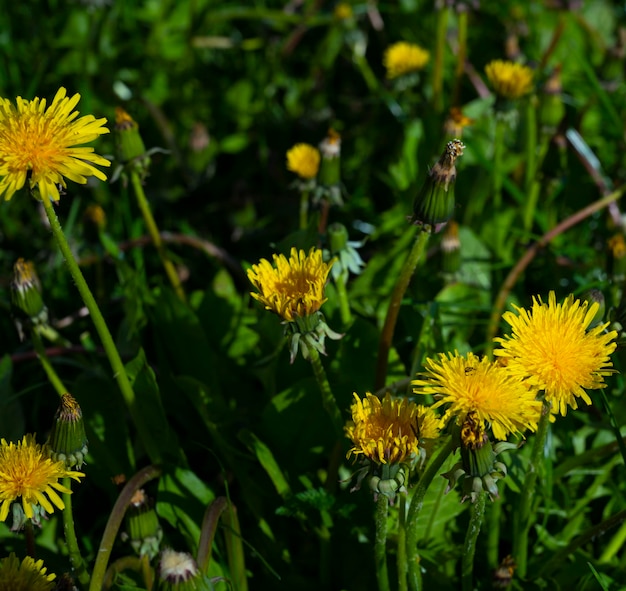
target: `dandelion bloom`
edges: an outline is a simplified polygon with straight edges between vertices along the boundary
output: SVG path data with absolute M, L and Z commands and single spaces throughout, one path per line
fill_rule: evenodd
M 531 91 L 533 86 L 533 73 L 532 69 L 522 64 L 501 60 L 494 60 L 485 67 L 485 71 L 488 79 L 497 95 L 505 99 L 517 99 Z
M 304 179 L 311 179 L 316 177 L 319 169 L 321 156 L 319 150 L 310 144 L 302 143 L 298 143 L 288 150 L 286 155 L 287 161 L 287 169 Z
M 489 424 L 496 439 L 505 440 L 509 433 L 520 433 L 527 429 L 535 431 L 541 410 L 541 402 L 536 400 L 536 391 L 517 377 L 512 375 L 502 366 L 485 358 L 480 358 L 472 353 L 462 356 L 456 353 L 440 354 L 440 360 L 427 359 L 426 370 L 422 377 L 413 381 L 415 394 L 433 394 L 437 400 L 432 408 L 447 406 L 442 422 L 446 422 L 454 416 L 458 425 L 462 425 L 470 413 L 484 424 Z
M 419 406 L 405 398 L 393 400 L 388 392 L 382 401 L 377 396 L 367 393 L 363 401 L 354 393 L 355 402 L 351 406 L 352 421 L 345 427 L 347 437 L 355 444 L 348 452 L 348 456 L 361 454 L 377 463 L 400 463 L 418 457 L 420 438 L 428 439 L 437 437 L 440 423 L 431 408 Z
M 59 200 L 59 186 L 66 187 L 65 178 L 84 184 L 90 175 L 106 181 L 106 176 L 93 165 L 110 166 L 110 161 L 94 153 L 93 147 L 77 146 L 95 140 L 99 135 L 110 132 L 104 125 L 107 119 L 95 119 L 91 114 L 78 118 L 79 112 L 74 110 L 80 98 L 79 94 L 67 98 L 65 88 L 60 88 L 46 110 L 46 99 L 35 98 L 32 102 L 17 96 L 15 107 L 8 99 L 0 99 L 0 195 L 9 200 L 15 192 L 22 189 L 28 177 L 30 190 L 37 187 L 41 195 L 49 197 L 54 202 Z
M 59 483 L 59 478 L 70 477 L 78 481 L 84 474 L 80 472 L 67 470 L 64 463 L 51 460 L 42 446 L 36 443 L 32 435 L 27 435 L 17 444 L 9 443 L 4 439 L 0 439 L 0 523 L 6 520 L 12 502 L 21 496 L 24 512 L 27 518 L 32 518 L 34 514 L 32 505 L 41 505 L 49 514 L 54 511 L 53 505 L 60 509 L 64 508 L 64 503 L 56 491 L 71 494 L 71 490 Z
M 0 560 L 0 591 L 51 591 L 54 587 L 53 581 L 56 577 L 55 573 L 46 575 L 47 568 L 43 566 L 43 560 L 39 560 L 35 561 L 32 557 L 25 557 L 21 563 L 13 552 L 9 556 Z
M 388 79 L 393 79 L 413 71 L 421 70 L 427 63 L 430 55 L 428 51 L 415 44 L 402 41 L 391 45 L 385 51 L 383 59 L 383 63 L 386 69 L 386 75 Z
M 512 327 L 512 335 L 494 339 L 501 344 L 502 348 L 495 350 L 494 354 L 506 359 L 507 371 L 517 379 L 524 380 L 533 387 L 545 391 L 545 399 L 552 404 L 552 412 L 565 416 L 568 405 L 576 410 L 577 406 L 576 396 L 581 398 L 589 405 L 591 401 L 585 389 L 602 389 L 605 385 L 603 377 L 613 373 L 610 355 L 615 349 L 617 333 L 604 331 L 609 323 L 587 330 L 598 309 L 598 303 L 590 305 L 570 296 L 561 304 L 557 304 L 555 293 L 550 291 L 547 305 L 539 297 L 535 297 L 530 311 L 515 306 L 517 313 L 507 312 L 502 317 Z
M 251 267 L 247 273 L 249 280 L 258 289 L 259 293 L 252 292 L 251 296 L 261 302 L 267 310 L 273 311 L 287 321 L 292 322 L 297 317 L 303 317 L 311 315 L 318 311 L 327 298 L 324 297 L 324 288 L 333 261 L 325 264 L 322 259 L 322 251 L 313 247 L 307 255 L 304 251 L 292 247 L 289 260 L 283 255 L 273 254 L 274 266 L 266 259 L 261 259 L 259 263 Z

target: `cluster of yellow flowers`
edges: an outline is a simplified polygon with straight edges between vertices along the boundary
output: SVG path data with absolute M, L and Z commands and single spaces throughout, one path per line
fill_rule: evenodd
M 417 453 L 420 439 L 436 437 L 438 429 L 453 419 L 461 426 L 469 415 L 491 430 L 496 439 L 505 440 L 508 435 L 537 430 L 543 398 L 553 413 L 566 414 L 567 407 L 577 408 L 577 398 L 591 402 L 586 390 L 603 388 L 604 378 L 612 372 L 610 356 L 615 348 L 616 331 L 606 332 L 607 324 L 588 329 L 598 309 L 598 303 L 590 305 L 570 296 L 561 305 L 552 291 L 546 304 L 540 297 L 535 298 L 530 311 L 519 308 L 502 316 L 512 329 L 512 334 L 495 340 L 502 346 L 495 351 L 496 361 L 470 354 L 461 355 L 457 352 L 439 355 L 439 359 L 427 359 L 425 373 L 413 382 L 416 395 L 434 395 L 435 402 L 428 412 L 407 400 L 392 400 L 388 395 L 381 401 L 370 393 L 361 401 L 357 396 L 352 408 L 352 420 L 345 430 L 354 444 L 349 453 L 356 455 L 361 454 L 379 463 L 403 462 Z M 325 301 L 324 288 L 332 263 L 323 263 L 321 251 L 313 248 L 309 254 L 292 249 L 289 260 L 283 255 L 274 255 L 274 266 L 264 259 L 248 271 L 249 278 L 258 291 L 252 296 L 287 322 L 317 313 Z M 435 420 L 433 410 L 445 407 L 442 418 Z

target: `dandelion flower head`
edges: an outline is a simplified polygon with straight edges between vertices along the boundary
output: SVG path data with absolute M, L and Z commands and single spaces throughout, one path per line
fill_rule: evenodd
M 512 327 L 512 334 L 494 339 L 503 347 L 493 352 L 506 360 L 507 370 L 519 380 L 524 380 L 533 387 L 544 391 L 546 401 L 551 402 L 552 412 L 565 416 L 568 406 L 577 409 L 577 397 L 581 398 L 588 404 L 592 403 L 586 390 L 603 388 L 605 384 L 603 377 L 613 373 L 610 355 L 615 350 L 617 333 L 605 331 L 608 323 L 587 330 L 598 309 L 597 302 L 590 305 L 570 296 L 561 304 L 556 302 L 555 293 L 550 291 L 547 304 L 539 297 L 534 297 L 531 310 L 515 307 L 518 313 L 506 312 L 502 318 Z
M 505 99 L 517 99 L 531 91 L 533 86 L 533 70 L 527 66 L 513 62 L 501 60 L 494 60 L 485 66 L 485 72 L 489 81 L 497 95 Z
M 70 477 L 78 481 L 84 474 L 80 472 L 67 470 L 64 463 L 60 461 L 56 462 L 51 459 L 44 447 L 36 443 L 33 435 L 25 435 L 22 440 L 16 444 L 12 442 L 8 443 L 5 439 L 0 439 L 0 523 L 6 520 L 12 502 L 21 497 L 25 516 L 30 519 L 34 516 L 33 505 L 41 505 L 49 514 L 54 511 L 53 505 L 60 509 L 66 507 L 57 492 L 70 493 L 72 491 L 58 482 L 61 478 Z
M 427 63 L 430 55 L 428 51 L 415 44 L 403 41 L 399 41 L 386 48 L 383 59 L 383 64 L 386 69 L 386 77 L 389 79 L 394 79 L 411 72 L 423 69 Z
M 36 98 L 29 101 L 17 96 L 15 106 L 9 100 L 0 98 L 0 195 L 9 200 L 15 192 L 22 189 L 28 177 L 30 190 L 37 187 L 41 195 L 49 197 L 53 201 L 58 201 L 60 195 L 58 186 L 66 187 L 65 178 L 81 184 L 87 183 L 87 177 L 94 176 L 101 180 L 106 180 L 106 176 L 93 165 L 110 166 L 110 161 L 94 153 L 94 148 L 79 145 L 94 141 L 98 136 L 110 132 L 105 126 L 106 119 L 87 115 L 78 118 L 79 112 L 74 110 L 80 98 L 79 93 L 67 98 L 65 88 L 60 88 L 48 108 L 45 99 Z
M 298 143 L 288 150 L 286 155 L 287 161 L 287 169 L 296 174 L 302 178 L 307 180 L 315 178 L 319 169 L 321 156 L 319 150 L 315 147 L 306 143 Z
M 381 402 L 377 396 L 367 393 L 363 400 L 354 394 L 355 401 L 351 408 L 352 419 L 345 427 L 346 435 L 354 444 L 348 453 L 348 457 L 361 454 L 379 464 L 393 463 L 402 463 L 418 456 L 420 439 L 431 439 L 437 436 L 439 429 L 439 422 L 434 412 L 428 407 L 419 406 L 407 399 L 392 399 L 388 392 Z
M 440 354 L 439 360 L 427 359 L 425 373 L 413 382 L 415 394 L 433 394 L 436 400 L 433 408 L 447 406 L 441 422 L 445 423 L 454 416 L 458 425 L 462 425 L 471 412 L 474 419 L 491 426 L 494 437 L 504 441 L 509 433 L 521 433 L 527 429 L 535 430 L 540 417 L 541 402 L 536 400 L 536 390 L 530 389 L 527 384 L 507 372 L 506 368 L 486 358 L 480 358 L 472 353 L 462 356 L 456 353 Z
M 252 292 L 252 296 L 263 304 L 267 310 L 272 311 L 291 323 L 297 317 L 303 317 L 311 315 L 318 311 L 326 300 L 324 296 L 324 289 L 330 269 L 334 260 L 326 264 L 322 258 L 322 251 L 313 247 L 307 255 L 304 250 L 292 248 L 289 259 L 282 255 L 273 254 L 274 266 L 267 259 L 262 259 L 247 272 L 250 282 L 258 289 L 258 293 Z
M 35 561 L 32 557 L 26 557 L 20 562 L 13 552 L 9 556 L 0 560 L 0 591 L 51 591 L 54 587 L 53 581 L 56 577 L 55 573 L 46 575 L 47 568 L 43 566 L 43 560 L 39 560 Z

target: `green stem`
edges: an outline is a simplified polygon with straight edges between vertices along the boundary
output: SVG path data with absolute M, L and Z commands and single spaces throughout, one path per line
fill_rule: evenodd
M 517 526 L 515 530 L 513 544 L 513 556 L 517 564 L 517 572 L 521 579 L 525 578 L 527 571 L 528 545 L 528 536 L 531 525 L 531 511 L 538 474 L 542 464 L 542 459 L 549 426 L 550 407 L 544 402 L 533 446 L 524 484 L 521 495 Z
M 347 285 L 348 273 L 345 269 L 336 280 L 335 284 L 337 291 L 340 315 L 343 327 L 346 328 L 352 323 L 352 317 L 346 283 Z
M 380 338 L 375 383 L 375 391 L 381 388 L 385 385 L 387 374 L 389 353 L 401 304 L 413 274 L 424 251 L 430 235 L 429 231 L 420 230 L 405 262 L 391 296 L 389 305 Z
M 487 494 L 483 491 L 478 494 L 477 500 L 471 506 L 471 513 L 465 540 L 462 557 L 462 591 L 472 591 L 473 587 L 473 573 L 476 544 L 484 516 Z
M 436 456 L 431 459 L 415 488 L 409 508 L 407 519 L 407 536 L 406 541 L 408 562 L 409 582 L 409 588 L 413 591 L 420 591 L 422 587 L 421 581 L 420 560 L 417 546 L 418 538 L 418 519 L 423 506 L 426 492 L 430 484 L 454 449 L 455 444 L 451 438 L 448 439 Z
M 408 591 L 407 577 L 408 571 L 406 537 L 406 494 L 400 494 L 398 512 L 399 512 L 397 534 L 397 554 L 396 558 L 397 562 L 398 586 L 398 591 Z
M 132 170 L 130 174 L 132 184 L 138 204 L 149 234 L 156 249 L 167 276 L 178 297 L 184 302 L 186 301 L 186 295 L 180 281 L 180 278 L 173 264 L 169 258 L 152 213 L 142 185 L 140 176 L 136 171 Z
M 502 205 L 502 187 L 504 174 L 503 169 L 504 137 L 505 135 L 506 121 L 496 112 L 496 122 L 494 142 L 493 165 L 493 205 L 496 212 L 499 211 Z
M 526 100 L 525 143 L 525 155 L 526 163 L 524 189 L 527 194 L 535 180 L 537 167 L 537 123 L 536 112 L 538 105 L 535 97 L 531 97 Z
M 343 430 L 344 422 L 339 408 L 331 388 L 319 354 L 317 350 L 313 348 L 309 348 L 309 357 L 315 377 L 318 383 L 322 397 L 322 401 L 324 408 L 330 417 L 336 432 L 337 437 L 340 438 L 343 436 Z
M 89 583 L 90 577 L 80 551 L 75 531 L 72 504 L 72 494 L 63 492 L 62 495 L 63 501 L 65 506 L 63 510 L 63 522 L 65 539 L 67 544 L 70 562 L 72 566 L 74 575 L 78 580 L 82 587 L 86 587 Z M 61 484 L 70 490 L 72 485 L 70 477 L 64 477 Z
M 299 222 L 301 231 L 307 229 L 308 221 L 309 199 L 309 191 L 304 189 L 301 193 L 300 199 Z
M 387 529 L 389 498 L 383 494 L 379 494 L 376 502 L 375 525 L 375 545 L 374 549 L 375 555 L 375 567 L 379 591 L 390 591 L 386 553 Z
M 89 591 L 100 591 L 103 586 L 103 582 L 113 545 L 126 511 L 135 492 L 151 480 L 160 476 L 161 470 L 154 466 L 147 466 L 141 470 L 130 479 L 120 493 L 116 502 L 111 512 L 101 540 L 91 578 L 89 587 Z
M 488 566 L 492 569 L 496 569 L 499 563 L 500 551 L 500 523 L 502 512 L 502 501 L 498 501 L 491 504 L 488 516 L 488 524 L 486 546 Z
M 465 70 L 465 64 L 467 57 L 467 43 L 468 21 L 468 11 L 466 9 L 458 13 L 458 36 L 457 34 L 458 44 L 457 57 L 455 73 L 455 83 L 452 102 L 455 106 L 460 104 L 461 86 Z
M 31 520 L 27 519 L 24 524 L 24 530 L 26 549 L 26 555 L 32 557 L 30 558 L 36 559 L 35 538 L 34 532 L 34 528 Z
M 52 232 L 65 259 L 69 271 L 84 302 L 90 313 L 94 325 L 99 336 L 126 405 L 132 416 L 146 450 L 152 461 L 156 463 L 160 462 L 160 453 L 152 438 L 141 414 L 137 411 L 135 395 L 127 375 L 125 368 L 107 325 L 89 287 L 84 278 L 65 236 L 53 206 L 48 197 L 44 196 L 42 203 L 48 218 Z
M 68 392 L 51 363 L 40 336 L 37 328 L 33 328 L 31 331 L 31 338 L 35 351 L 42 366 L 50 382 L 60 397 L 61 397 Z
M 437 17 L 436 44 L 433 72 L 433 106 L 436 112 L 441 112 L 443 109 L 443 85 L 444 63 L 444 56 L 446 45 L 446 38 L 449 9 L 445 7 L 439 10 Z

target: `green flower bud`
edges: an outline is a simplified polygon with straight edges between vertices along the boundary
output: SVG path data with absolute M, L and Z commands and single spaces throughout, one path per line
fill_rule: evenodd
M 14 265 L 14 271 L 11 283 L 11 296 L 12 308 L 21 338 L 23 337 L 22 330 L 22 325 L 26 324 L 35 326 L 48 323 L 48 312 L 43 300 L 41 291 L 41 284 L 38 277 L 33 262 L 19 258 Z
M 454 186 L 456 178 L 456 171 L 455 162 L 463 153 L 465 146 L 460 140 L 456 139 L 449 142 L 439 160 L 430 170 L 425 182 L 414 201 L 412 223 L 421 227 L 426 232 L 439 232 L 453 215 L 455 207 Z
M 321 161 L 317 179 L 317 185 L 314 195 L 314 200 L 318 201 L 323 198 L 328 200 L 329 204 L 338 205 L 343 205 L 341 182 L 341 139 L 339 134 L 335 130 L 330 129 L 327 136 L 320 144 Z
M 117 157 L 122 165 L 134 168 L 142 177 L 147 174 L 150 164 L 150 159 L 146 152 L 145 146 L 142 138 L 139 132 L 139 126 L 125 110 L 120 107 L 116 107 L 116 114 L 115 135 L 116 141 Z
M 147 496 L 143 489 L 139 489 L 135 493 L 132 498 L 128 509 L 125 516 L 128 531 L 123 535 L 124 539 L 128 539 L 135 552 L 140 556 L 146 555 L 151 559 L 155 557 L 158 553 L 163 534 L 158 517 L 151 501 Z
M 47 444 L 51 453 L 51 458 L 55 461 L 63 461 L 69 469 L 75 465 L 79 470 L 89 449 L 81 410 L 77 402 L 70 394 L 66 393 L 62 396 L 49 437 Z

